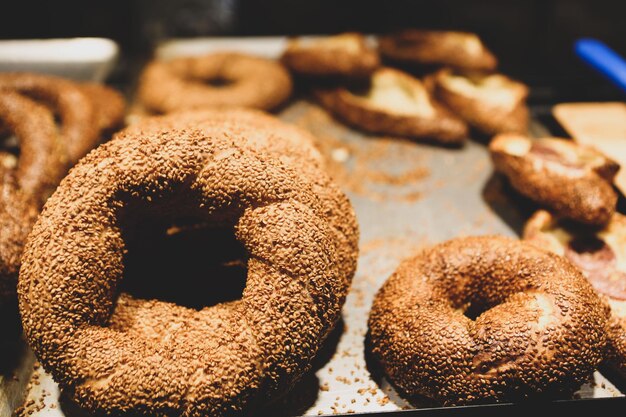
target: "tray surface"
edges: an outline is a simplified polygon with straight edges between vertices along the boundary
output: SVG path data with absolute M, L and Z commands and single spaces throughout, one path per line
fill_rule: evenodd
M 392 411 L 432 405 L 410 402 L 398 395 L 367 356 L 364 344 L 369 310 L 374 294 L 402 260 L 427 245 L 464 235 L 493 234 L 516 236 L 531 208 L 526 200 L 514 201 L 500 178 L 492 174 L 491 164 L 485 145 L 471 141 L 463 149 L 449 149 L 392 138 L 365 135 L 352 130 L 335 121 L 322 109 L 307 100 L 299 100 L 283 110 L 279 117 L 313 131 L 318 139 L 318 146 L 325 156 L 329 170 L 351 199 L 359 219 L 361 234 L 359 266 L 344 308 L 339 329 L 333 334 L 314 371 L 305 376 L 289 396 L 271 410 L 276 415 L 314 415 Z M 58 401 L 58 389 L 50 377 L 38 368 L 29 386 L 26 414 L 35 417 L 71 417 L 77 414 Z M 592 381 L 582 387 L 575 398 L 598 398 L 623 396 L 610 382 L 596 371 Z
M 294 101 L 280 112 L 279 117 L 308 129 L 315 134 L 331 174 L 349 196 L 357 213 L 361 231 L 359 266 L 343 311 L 343 320 L 332 335 L 313 369 L 285 399 L 271 409 L 273 415 L 313 415 L 379 412 L 426 407 L 430 405 L 404 399 L 390 386 L 367 356 L 364 344 L 370 305 L 377 290 L 402 260 L 425 246 L 463 235 L 494 234 L 517 236 L 525 220 L 534 208 L 529 202 L 513 195 L 500 178 L 494 175 L 487 150 L 483 143 L 471 141 L 461 149 L 449 149 L 393 138 L 362 134 L 337 122 L 315 104 L 305 99 Z M 25 415 L 43 417 L 82 416 L 60 401 L 57 385 L 40 368 L 36 368 L 28 388 L 26 406 L 20 411 Z M 192 50 L 198 53 L 224 48 L 224 41 L 229 49 L 250 50 L 249 40 L 227 40 L 217 43 L 210 39 L 179 43 L 169 42 L 156 55 L 170 58 Z M 574 398 L 602 398 L 624 396 L 613 384 L 596 371 L 592 381 L 582 387 Z M 274 57 L 285 42 L 284 38 L 257 40 L 258 54 Z M 532 125 L 535 135 L 545 134 L 540 125 Z

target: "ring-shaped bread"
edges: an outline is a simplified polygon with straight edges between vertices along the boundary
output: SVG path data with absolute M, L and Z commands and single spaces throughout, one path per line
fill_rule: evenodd
M 563 258 L 524 242 L 496 236 L 456 238 L 437 245 L 403 262 L 376 295 L 370 315 L 369 326 L 374 355 L 380 362 L 389 379 L 406 394 L 424 396 L 446 405 L 510 401 L 535 397 L 557 397 L 571 393 L 590 376 L 605 356 L 607 315 L 599 298 L 577 268 Z
M 527 222 L 524 229 L 524 239 L 535 245 L 551 251 L 567 258 L 582 271 L 597 292 L 606 300 L 611 316 L 608 329 L 609 341 L 609 351 L 607 365 L 626 379 L 626 216 L 616 212 L 607 225 L 601 229 L 583 227 L 560 219 L 543 210 L 539 210 Z
M 59 77 L 29 73 L 2 73 L 0 77 L 0 89 L 14 90 L 35 100 L 40 101 L 52 108 L 61 120 L 61 134 L 69 163 L 73 164 L 77 161 L 96 145 L 100 137 L 99 124 L 99 115 L 93 102 L 87 94 L 81 89 L 80 85 Z
M 607 223 L 615 211 L 617 200 L 617 195 L 613 188 L 613 180 L 620 167 L 617 163 L 592 147 L 581 145 L 569 140 L 556 138 L 542 138 L 533 140 L 521 134 L 498 134 L 490 143 L 489 150 L 496 170 L 506 176 L 513 188 L 523 195 L 563 217 L 585 224 L 601 226 Z
M 169 60 L 155 60 L 148 64 L 141 75 L 138 93 L 140 100 L 147 109 L 155 113 L 167 113 L 177 111 L 207 108 L 244 107 L 268 110 L 275 108 L 290 97 L 292 89 L 292 82 L 288 71 L 279 63 L 265 58 L 230 52 L 216 52 L 208 55 L 176 58 Z
M 16 284 L 21 257 L 27 236 L 33 225 L 41 207 L 65 172 L 65 161 L 62 154 L 57 130 L 52 113 L 45 107 L 14 91 L 0 91 L 0 118 L 6 130 L 19 138 L 20 151 L 18 156 L 5 152 L 0 152 L 0 222 L 2 229 L 0 236 L 0 306 L 11 305 L 15 308 Z
M 19 300 L 25 334 L 41 362 L 77 404 L 93 412 L 136 415 L 220 416 L 267 402 L 289 389 L 308 367 L 317 350 L 338 319 L 356 264 L 358 233 L 354 214 L 347 199 L 322 170 L 289 152 L 293 145 L 259 126 L 235 130 L 214 121 L 194 122 L 157 128 L 155 121 L 131 127 L 89 154 L 67 176 L 50 199 L 35 226 L 25 252 L 19 283 Z M 247 250 L 247 282 L 241 299 L 196 310 L 164 301 L 138 299 L 117 290 L 123 277 L 124 244 L 138 219 L 155 218 L 167 223 L 185 219 L 234 228 L 235 236 Z

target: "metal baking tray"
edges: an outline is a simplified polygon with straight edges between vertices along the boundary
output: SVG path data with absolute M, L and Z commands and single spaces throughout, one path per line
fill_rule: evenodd
M 439 408 L 402 397 L 394 390 L 368 355 L 365 346 L 369 309 L 375 293 L 401 261 L 425 246 L 463 235 L 494 234 L 518 236 L 525 220 L 534 208 L 528 201 L 516 196 L 498 176 L 494 175 L 484 142 L 476 140 L 459 149 L 443 148 L 396 138 L 367 135 L 351 129 L 336 121 L 307 97 L 299 97 L 279 111 L 279 117 L 308 129 L 315 134 L 331 174 L 349 196 L 356 210 L 361 230 L 359 265 L 337 329 L 332 333 L 312 369 L 285 399 L 257 414 L 278 416 L 299 415 L 363 414 L 374 416 L 397 413 L 408 416 L 449 415 L 467 416 L 474 415 L 488 416 L 515 411 L 601 411 L 608 414 L 611 410 L 626 406 L 626 398 L 613 382 L 598 372 L 572 397 L 559 401 L 465 407 Z M 20 413 L 36 417 L 73 417 L 82 415 L 59 399 L 59 391 L 52 379 L 35 364 L 35 370 L 24 390 L 16 395 L 24 395 L 26 399 Z M 273 51 L 280 51 L 284 38 L 258 40 L 259 54 L 271 55 L 262 45 Z M 205 39 L 192 41 L 196 53 L 207 52 L 224 44 Z M 188 51 L 185 41 L 167 42 L 167 54 L 157 51 L 157 55 L 177 56 L 179 51 Z M 32 354 L 25 354 L 17 373 L 33 368 Z M 228 40 L 228 49 L 249 48 L 245 40 Z M 546 130 L 536 123 L 531 127 L 535 135 L 547 134 Z

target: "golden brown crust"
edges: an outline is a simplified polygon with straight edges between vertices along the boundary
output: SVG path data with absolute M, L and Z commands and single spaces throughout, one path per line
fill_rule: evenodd
M 363 78 L 370 75 L 380 64 L 378 53 L 373 48 L 369 47 L 364 36 L 358 33 L 346 33 L 308 42 L 298 38 L 290 41 L 281 58 L 281 62 L 294 73 L 305 76 L 322 77 Z
M 599 298 L 579 271 L 563 258 L 525 243 L 502 237 L 485 236 L 456 239 L 437 245 L 402 263 L 376 295 L 370 315 L 369 324 L 374 356 L 379 359 L 391 381 L 409 395 L 422 395 L 447 405 L 510 401 L 541 396 L 553 397 L 572 392 L 590 376 L 605 355 L 607 317 Z M 477 318 L 470 318 L 470 310 Z
M 468 132 L 466 125 L 446 109 L 431 99 L 427 90 L 420 81 L 403 72 L 389 68 L 381 68 L 372 75 L 372 85 L 365 94 L 357 94 L 342 86 L 328 90 L 318 90 L 316 94 L 322 105 L 338 117 L 350 124 L 369 132 L 410 137 L 417 139 L 425 139 L 444 144 L 457 145 L 464 143 Z
M 536 202 L 549 208 L 559 215 L 588 225 L 603 225 L 607 223 L 615 211 L 617 196 L 612 186 L 613 179 L 620 166 L 596 150 L 564 139 L 548 138 L 539 139 L 534 141 L 524 136 L 513 134 L 500 134 L 493 139 L 489 147 L 495 169 L 506 176 L 517 191 Z
M 202 56 L 178 58 L 167 61 L 155 60 L 148 64 L 141 75 L 138 94 L 140 99 L 146 108 L 156 113 L 167 113 L 175 111 L 208 108 L 245 107 L 267 110 L 277 107 L 290 97 L 292 89 L 292 82 L 289 73 L 281 64 L 264 58 L 236 53 L 222 52 Z M 206 81 L 219 81 L 227 84 L 213 86 L 209 85 Z
M 2 73 L 0 77 L 0 89 L 14 90 L 43 103 L 50 107 L 61 118 L 61 133 L 67 152 L 68 162 L 72 164 L 82 157 L 98 143 L 100 133 L 98 127 L 98 114 L 94 104 L 88 96 L 74 83 L 63 78 L 29 73 Z
M 106 134 L 123 127 L 126 108 L 126 103 L 123 96 L 117 91 L 107 86 L 100 83 L 90 82 L 80 83 L 79 86 L 93 102 L 96 108 L 96 112 L 98 117 L 98 126 L 100 131 Z
M 539 210 L 526 223 L 523 234 L 525 240 L 539 247 L 570 259 L 583 273 L 604 299 L 611 316 L 608 325 L 607 332 L 609 339 L 609 353 L 606 364 L 626 379 L 626 216 L 615 213 L 608 224 L 600 230 L 592 230 L 574 225 L 560 220 L 544 210 Z
M 268 152 L 272 150 L 275 143 L 282 153 L 289 148 L 288 155 L 281 155 L 282 160 L 290 156 L 298 160 L 304 158 L 317 167 L 323 168 L 323 157 L 315 146 L 316 141 L 311 133 L 294 125 L 285 123 L 278 119 L 262 111 L 249 109 L 231 109 L 227 110 L 201 110 L 177 112 L 162 116 L 153 116 L 146 118 L 135 124 L 131 125 L 125 129 L 126 136 L 133 134 L 140 136 L 149 132 L 162 130 L 166 128 L 181 128 L 191 124 L 218 125 L 223 128 L 245 133 L 246 141 L 254 142 L 256 146 L 264 148 Z
M 488 135 L 510 132 L 524 134 L 528 133 L 528 124 L 529 112 L 526 103 L 528 89 L 525 85 L 500 74 L 481 75 L 481 74 L 464 75 L 452 73 L 448 68 L 437 72 L 434 76 L 434 90 L 436 98 L 464 120 L 471 126 Z
M 414 64 L 427 65 L 447 66 L 463 70 L 494 71 L 497 67 L 497 59 L 484 45 L 478 36 L 472 33 L 445 31 L 430 31 L 409 29 L 393 34 L 379 37 L 379 50 L 383 57 L 396 61 Z
M 281 141 L 282 132 L 272 137 L 273 128 L 261 130 L 262 121 L 224 126 L 217 122 L 226 113 L 217 113 L 214 120 L 192 116 L 187 123 L 166 120 L 161 130 L 154 120 L 123 131 L 84 158 L 63 181 L 49 201 L 34 228 L 26 248 L 19 283 L 19 302 L 26 336 L 42 363 L 76 402 L 91 412 L 136 415 L 225 415 L 266 402 L 289 389 L 309 366 L 311 360 L 338 318 L 356 265 L 358 233 L 355 216 L 347 199 L 323 171 L 305 159 L 288 155 L 294 144 Z M 142 300 L 123 293 L 114 308 L 117 286 L 123 275 L 124 240 L 132 226 L 132 207 L 139 216 L 156 216 L 169 221 L 188 216 L 217 225 L 234 226 L 235 235 L 248 251 L 248 276 L 242 299 L 196 310 L 157 300 Z

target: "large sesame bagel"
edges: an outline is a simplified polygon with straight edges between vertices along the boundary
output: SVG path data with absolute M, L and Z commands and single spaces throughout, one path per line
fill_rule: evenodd
M 220 416 L 268 402 L 287 391 L 302 374 L 336 322 L 355 269 L 358 234 L 355 216 L 347 199 L 322 171 L 305 159 L 287 155 L 293 146 L 259 122 L 257 127 L 234 129 L 232 124 L 215 122 L 225 114 L 217 112 L 211 120 L 164 123 L 160 130 L 154 120 L 121 132 L 110 142 L 93 151 L 70 172 L 47 203 L 30 237 L 23 260 L 19 283 L 19 302 L 26 336 L 43 365 L 74 401 L 93 413 L 145 415 Z M 141 222 L 148 221 L 166 225 L 195 221 L 220 227 L 230 227 L 247 252 L 247 282 L 241 299 L 196 310 L 165 301 L 140 299 L 118 291 L 124 274 L 124 249 Z
M 245 107 L 267 110 L 277 107 L 291 95 L 292 83 L 289 73 L 281 64 L 264 58 L 229 52 L 219 52 L 203 56 L 176 58 L 168 61 L 156 60 L 148 64 L 141 75 L 138 94 L 141 101 L 146 108 L 155 113 L 166 113 L 177 111 L 204 108 Z
M 435 246 L 402 263 L 379 291 L 374 301 L 369 321 L 373 350 L 391 381 L 408 394 L 429 397 L 445 405 L 451 405 L 513 400 L 540 396 L 553 397 L 571 392 L 587 379 L 604 357 L 606 345 L 605 329 L 607 318 L 600 300 L 578 269 L 564 259 L 529 244 L 502 237 L 487 236 L 455 239 Z
M 538 246 L 551 251 L 567 258 L 582 271 L 597 292 L 606 300 L 611 316 L 607 333 L 609 337 L 609 354 L 607 360 L 608 366 L 626 378 L 626 216 L 615 212 L 607 225 L 601 229 L 582 227 L 554 216 L 545 210 L 539 210 L 529 219 L 524 229 L 524 239 Z
M 620 167 L 617 163 L 594 148 L 578 144 L 569 140 L 556 138 L 542 138 L 534 140 L 522 135 L 510 133 L 497 135 L 490 143 L 489 148 L 495 169 L 506 176 L 513 188 L 521 194 L 546 207 L 563 217 L 585 224 L 601 226 L 607 223 L 615 211 L 617 200 L 617 195 L 612 186 L 614 178 Z

